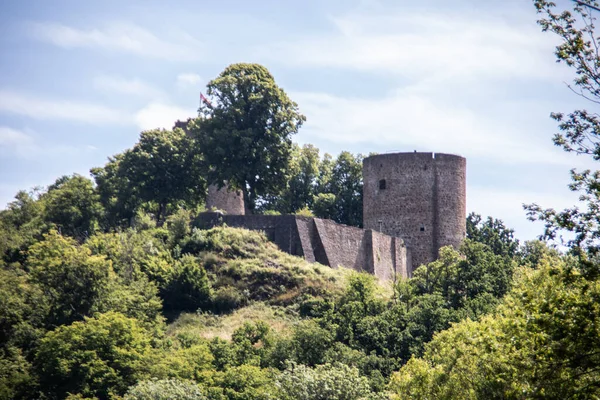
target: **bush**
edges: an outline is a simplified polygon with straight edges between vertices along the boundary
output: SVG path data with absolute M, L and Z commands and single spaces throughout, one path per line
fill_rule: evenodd
M 130 388 L 124 398 L 124 400 L 203 400 L 207 399 L 198 385 L 192 382 L 173 379 L 166 379 L 164 380 L 157 380 L 143 381 Z
M 304 365 L 296 365 L 292 364 L 278 377 L 277 382 L 278 389 L 280 390 L 280 399 L 285 400 L 362 400 L 371 398 L 374 399 L 376 395 L 371 390 L 367 378 L 360 376 L 358 370 L 347 366 L 343 364 L 337 364 L 333 365 L 329 364 L 320 365 L 315 368 L 311 368 Z
M 195 311 L 200 308 L 207 305 L 211 294 L 210 284 L 206 272 L 203 267 L 195 257 L 190 255 L 185 255 L 182 259 L 175 262 L 165 287 L 160 291 L 163 298 L 165 309 L 171 311 Z
M 128 318 L 118 313 L 110 312 L 105 314 L 101 314 L 96 318 L 89 318 L 84 321 L 62 326 L 50 332 L 41 340 L 35 360 L 35 365 L 40 377 L 40 384 L 46 393 L 51 393 L 60 398 L 64 398 L 69 393 L 77 393 L 90 397 L 96 396 L 103 399 L 107 398 L 114 394 L 122 394 L 132 385 L 145 375 L 147 357 L 151 351 L 151 337 L 134 319 Z
M 246 297 L 239 290 L 234 287 L 230 286 L 225 286 L 217 289 L 214 294 L 212 301 L 213 308 L 215 312 L 222 313 L 226 313 L 238 308 L 242 307 L 247 301 Z

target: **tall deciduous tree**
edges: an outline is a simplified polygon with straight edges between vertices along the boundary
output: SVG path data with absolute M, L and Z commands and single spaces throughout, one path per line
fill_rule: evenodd
M 598 2 L 591 0 L 563 3 L 573 5 L 573 9 L 559 9 L 555 3 L 547 0 L 532 0 L 541 17 L 538 21 L 543 30 L 555 33 L 562 41 L 556 48 L 557 61 L 571 67 L 575 72 L 573 84 L 569 86 L 574 92 L 589 100 L 593 106 L 600 102 L 600 66 L 599 39 L 595 23 L 598 12 L 584 3 L 598 8 Z M 525 205 L 530 220 L 542 220 L 545 224 L 544 238 L 554 239 L 560 230 L 565 229 L 574 233 L 575 237 L 569 243 L 576 249 L 584 248 L 595 253 L 600 249 L 600 226 L 598 220 L 600 212 L 600 172 L 587 170 L 580 172 L 572 170 L 571 190 L 581 192 L 581 198 L 586 204 L 584 210 L 576 207 L 559 211 L 552 209 L 545 209 L 536 204 Z M 595 160 L 600 160 L 600 117 L 596 112 L 583 109 L 573 111 L 566 115 L 559 112 L 550 114 L 558 123 L 559 131 L 553 138 L 555 144 L 570 152 L 589 155 Z
M 515 257 L 519 249 L 519 240 L 514 238 L 514 230 L 506 227 L 502 221 L 489 216 L 484 221 L 480 215 L 475 213 L 470 213 L 467 218 L 466 228 L 467 234 L 467 238 L 472 240 L 489 246 L 496 255 Z
M 351 152 L 343 151 L 334 162 L 327 154 L 321 164 L 321 175 L 319 178 L 319 192 L 315 198 L 314 203 L 314 211 L 317 216 L 321 218 L 329 218 L 339 223 L 361 227 L 362 225 L 362 192 L 363 188 L 362 169 L 362 163 L 363 157 L 361 154 L 353 155 Z
M 176 128 L 172 131 L 162 130 L 154 130 L 142 132 L 138 143 L 131 149 L 111 159 L 105 167 L 92 170 L 104 200 L 113 209 L 121 210 L 123 216 L 131 217 L 134 210 L 143 203 L 148 203 L 152 207 L 158 224 L 164 222 L 168 206 L 179 202 L 192 205 L 204 197 L 206 189 L 202 157 L 195 147 L 192 139 L 181 129 Z
M 292 148 L 291 135 L 296 133 L 305 120 L 298 107 L 276 83 L 270 72 L 262 65 L 241 63 L 231 65 L 207 85 L 207 94 L 211 101 L 200 109 L 200 117 L 187 126 L 195 137 L 203 150 L 206 162 L 210 167 L 209 182 L 222 185 L 225 180 L 232 187 L 243 191 L 246 206 L 250 212 L 254 210 L 258 197 L 271 193 L 277 193 L 285 188 L 287 172 Z
M 52 185 L 48 188 L 48 192 L 42 197 L 45 207 L 45 219 L 49 222 L 53 223 L 60 229 L 63 234 L 79 238 L 87 237 L 95 232 L 99 227 L 99 223 L 102 217 L 103 211 L 99 196 L 96 191 L 91 180 L 80 175 L 76 174 L 72 176 L 64 176 L 60 178 Z
M 305 209 L 312 209 L 314 197 L 316 193 L 320 162 L 319 149 L 310 144 L 306 144 L 301 147 L 297 144 L 293 144 L 286 188 L 279 194 L 264 197 L 264 204 L 261 204 L 261 208 L 267 210 L 272 210 L 287 214 L 295 213 L 300 210 Z

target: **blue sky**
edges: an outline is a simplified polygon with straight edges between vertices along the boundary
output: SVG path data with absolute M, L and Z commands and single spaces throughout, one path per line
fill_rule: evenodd
M 555 209 L 573 205 L 578 197 L 567 189 L 570 168 L 595 168 L 589 160 L 562 152 L 550 143 L 557 126 L 548 116 L 551 111 L 568 111 L 586 104 L 566 88 L 572 72 L 554 62 L 555 37 L 540 32 L 532 2 L 520 0 L 488 2 L 470 0 L 380 1 L 179 1 L 135 0 L 127 1 L 7 0 L 0 5 L 0 205 L 5 206 L 18 190 L 51 183 L 59 176 L 76 172 L 86 175 L 91 167 L 103 165 L 108 157 L 134 145 L 141 130 L 172 126 L 172 121 L 195 115 L 199 91 L 231 62 L 257 62 L 266 65 L 308 119 L 295 139 L 298 143 L 312 143 L 325 152 L 336 154 L 343 150 L 362 153 L 412 150 L 457 153 L 468 158 L 468 210 L 502 219 L 524 240 L 540 234 L 540 226 L 527 222 L 521 204 L 535 202 Z

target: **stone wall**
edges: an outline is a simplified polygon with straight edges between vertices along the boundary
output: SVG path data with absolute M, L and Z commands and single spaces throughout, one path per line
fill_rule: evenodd
M 238 191 L 230 190 L 227 184 L 219 189 L 217 185 L 209 185 L 206 200 L 206 210 L 219 210 L 229 215 L 245 215 L 245 205 L 242 192 Z
M 327 220 L 290 215 L 277 216 L 265 215 L 227 215 L 217 212 L 207 212 L 199 215 L 194 222 L 194 226 L 204 229 L 225 224 L 229 226 L 261 231 L 282 250 L 290 254 L 303 257 L 310 262 L 316 262 L 336 268 L 341 266 L 359 271 L 372 273 L 382 280 L 392 280 L 408 276 L 407 262 L 408 252 L 401 239 L 395 238 L 376 232 L 343 225 Z
M 358 270 L 364 270 L 372 272 L 367 260 L 365 250 L 365 231 L 359 228 L 337 224 L 331 220 L 319 219 L 314 218 L 314 222 L 318 236 L 327 256 L 328 265 L 334 268 L 341 266 Z
M 396 153 L 376 155 L 366 158 L 363 162 L 363 226 L 403 240 L 410 252 L 411 264 L 407 267 L 409 276 L 419 265 L 433 261 L 437 258 L 439 248 L 444 245 L 458 246 L 464 237 L 466 214 L 466 160 L 462 157 L 448 154 L 418 153 Z

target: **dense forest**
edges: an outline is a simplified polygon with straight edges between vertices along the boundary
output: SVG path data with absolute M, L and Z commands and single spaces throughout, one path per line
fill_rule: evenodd
M 572 190 L 580 191 L 585 207 L 558 211 L 531 204 L 525 207 L 530 218 L 546 224 L 539 241 L 519 242 L 501 220 L 471 213 L 466 220 L 467 236 L 460 249 L 442 248 L 436 261 L 418 267 L 409 279 L 382 283 L 370 275 L 343 268 L 333 269 L 283 253 L 261 233 L 226 227 L 201 230 L 194 225 L 210 183 L 241 190 L 249 213 L 292 213 L 316 216 L 359 227 L 362 220 L 362 155 L 343 152 L 334 158 L 311 145 L 298 146 L 291 141 L 306 119 L 265 67 L 256 64 L 232 64 L 209 84 L 197 117 L 175 122 L 173 128 L 144 131 L 132 148 L 109 158 L 105 165 L 91 170 L 91 179 L 80 175 L 62 176 L 49 186 L 20 192 L 0 215 L 0 399 L 9 399 L 340 399 L 453 399 L 600 398 L 600 262 L 599 258 L 600 172 L 572 171 Z M 542 28 L 562 37 L 556 57 L 576 71 L 575 85 L 586 97 L 600 99 L 599 59 L 590 7 L 578 4 L 572 12 L 557 11 L 553 3 L 535 0 Z M 553 142 L 566 150 L 600 159 L 599 116 L 579 109 L 567 115 L 553 113 L 560 126 Z M 554 247 L 560 231 L 571 231 L 571 240 Z

